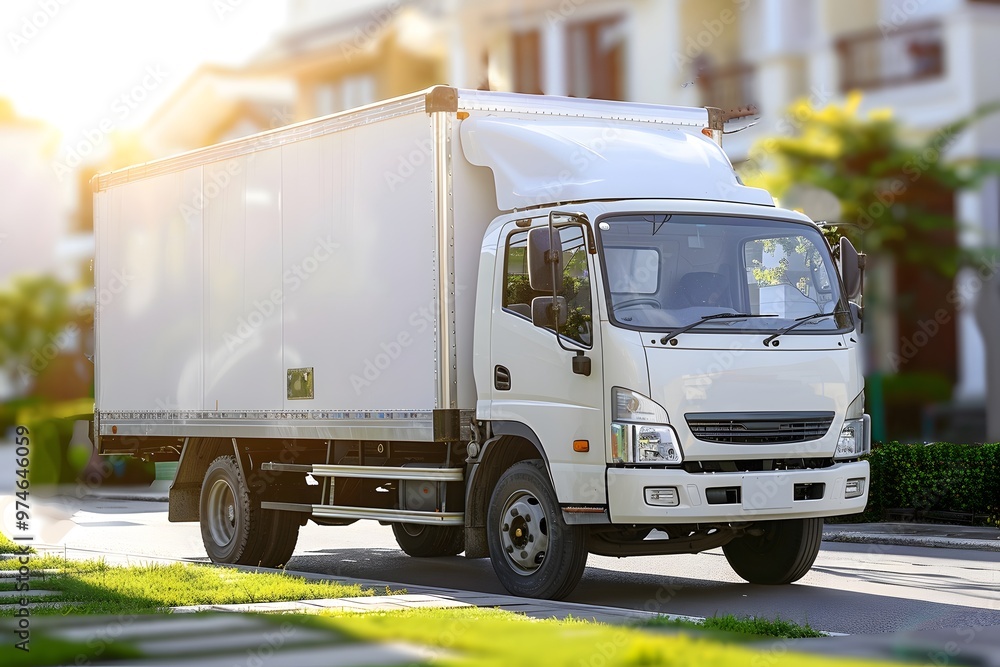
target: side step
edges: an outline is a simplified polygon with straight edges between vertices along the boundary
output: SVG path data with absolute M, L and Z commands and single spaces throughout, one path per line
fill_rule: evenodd
M 261 470 L 277 472 L 296 472 L 317 477 L 335 477 L 408 480 L 442 482 L 459 482 L 464 480 L 464 468 L 435 468 L 380 466 L 363 466 L 320 464 L 291 464 L 267 462 L 261 464 Z M 320 518 L 372 519 L 381 521 L 433 525 L 448 525 L 461 526 L 465 523 L 464 512 L 447 512 L 398 509 L 385 509 L 335 505 L 277 502 L 265 501 L 260 504 L 262 509 L 307 513 Z
M 265 501 L 260 504 L 263 509 L 310 513 L 313 517 L 328 518 L 368 519 L 392 522 L 396 522 L 431 525 L 464 525 L 464 512 L 432 512 L 409 510 L 365 508 L 361 507 L 326 505 L 316 505 Z
M 444 482 L 463 481 L 464 477 L 464 468 L 438 468 L 363 466 L 320 464 L 288 464 L 269 462 L 261 463 L 261 469 L 266 471 L 283 472 L 299 472 L 317 477 L 338 477 L 438 481 Z

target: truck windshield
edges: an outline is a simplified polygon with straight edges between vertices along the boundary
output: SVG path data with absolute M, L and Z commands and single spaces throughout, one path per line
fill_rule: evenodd
M 601 217 L 598 226 L 612 321 L 626 328 L 655 331 L 668 331 L 693 324 L 709 316 L 727 314 L 766 315 L 770 317 L 710 318 L 689 330 L 694 333 L 706 331 L 780 331 L 805 318 L 788 335 L 850 330 L 852 323 L 848 305 L 842 295 L 828 246 L 818 229 L 806 224 L 769 219 L 687 214 L 632 214 Z M 826 313 L 829 317 L 810 317 Z

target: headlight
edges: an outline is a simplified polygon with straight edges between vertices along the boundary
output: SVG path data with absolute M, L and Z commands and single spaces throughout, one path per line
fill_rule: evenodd
M 613 421 L 652 423 L 664 424 L 668 422 L 668 417 L 665 409 L 654 401 L 636 392 L 616 387 L 613 390 Z
M 860 419 L 849 419 L 844 422 L 838 441 L 834 459 L 848 459 L 857 458 L 865 454 L 870 450 L 869 429 L 869 419 L 867 415 Z
M 665 425 L 612 423 L 611 427 L 612 457 L 615 463 L 661 464 L 678 464 L 682 462 L 682 452 L 676 435 L 672 427 Z

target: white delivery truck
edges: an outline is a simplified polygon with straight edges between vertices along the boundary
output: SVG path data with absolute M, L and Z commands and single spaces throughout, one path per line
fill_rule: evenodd
M 803 214 L 777 207 L 768 192 L 743 186 L 719 144 L 724 117 L 720 111 L 437 88 L 95 177 L 97 327 L 95 425 L 99 452 L 180 463 L 170 492 L 169 519 L 200 522 L 205 548 L 214 562 L 275 566 L 289 559 L 303 524 L 344 525 L 363 519 L 389 523 L 402 550 L 413 556 L 489 557 L 502 584 L 514 594 L 557 599 L 570 593 L 582 575 L 588 553 L 616 556 L 692 553 L 720 547 L 737 573 L 750 582 L 781 585 L 806 574 L 819 549 L 823 517 L 861 512 L 867 502 L 869 433 L 859 349 L 861 261 L 847 241 L 836 260 L 819 228 Z

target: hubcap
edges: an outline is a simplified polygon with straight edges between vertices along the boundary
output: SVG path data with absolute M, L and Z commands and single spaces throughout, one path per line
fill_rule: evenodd
M 236 531 L 236 500 L 232 487 L 224 480 L 215 480 L 209 492 L 208 503 L 208 528 L 214 543 L 220 546 L 228 545 L 232 541 Z
M 524 576 L 530 575 L 536 571 L 543 561 L 548 545 L 547 523 L 544 511 L 538 500 L 530 492 L 522 490 L 511 494 L 504 507 L 499 528 L 501 545 L 509 563 L 516 572 Z

